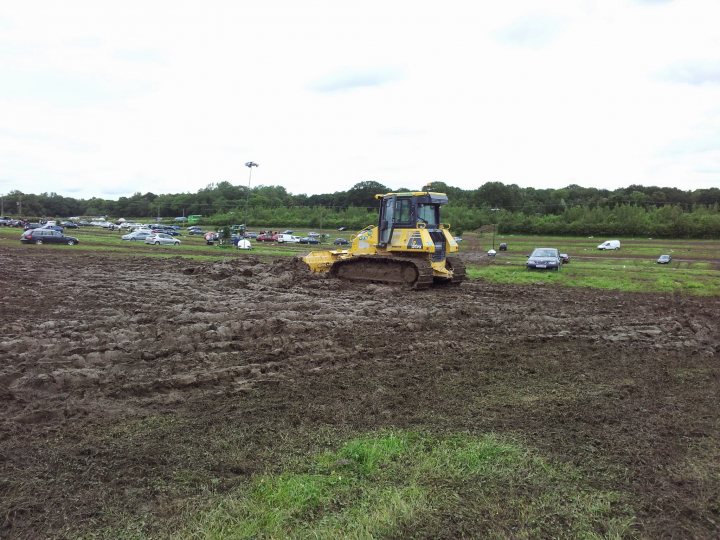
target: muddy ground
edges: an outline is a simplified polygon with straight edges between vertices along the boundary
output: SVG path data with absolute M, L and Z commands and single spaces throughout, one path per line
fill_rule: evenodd
M 500 286 L 478 281 L 418 292 L 375 285 L 350 284 L 308 273 L 290 259 L 266 260 L 243 254 L 219 263 L 92 255 L 41 246 L 0 249 L 0 404 L 0 537 L 63 537 L 112 530 L 128 520 L 143 520 L 149 534 L 164 536 L 178 511 L 212 485 L 213 494 L 226 492 L 251 475 L 275 466 L 280 454 L 310 452 L 320 432 L 352 433 L 392 426 L 438 432 L 498 433 L 519 439 L 542 456 L 577 466 L 597 488 L 627 493 L 637 521 L 633 532 L 641 537 L 714 538 L 720 536 L 720 299 L 560 288 Z M 473 535 L 473 522 L 448 517 L 417 535 L 430 537 Z

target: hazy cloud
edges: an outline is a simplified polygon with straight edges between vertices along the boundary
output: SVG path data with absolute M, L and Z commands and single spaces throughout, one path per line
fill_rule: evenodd
M 696 60 L 677 63 L 662 70 L 659 74 L 660 78 L 669 81 L 693 85 L 716 84 L 720 84 L 720 60 Z
M 549 44 L 559 35 L 562 30 L 564 25 L 562 19 L 548 15 L 535 15 L 518 18 L 512 24 L 497 33 L 497 37 L 501 42 L 518 46 L 535 48 L 545 46 Z
M 365 70 L 359 69 L 351 69 L 334 72 L 320 79 L 312 84 L 311 88 L 316 91 L 325 93 L 340 92 L 357 88 L 381 86 L 402 79 L 401 73 L 398 70 L 387 68 Z
M 77 73 L 64 72 L 9 69 L 0 72 L 0 97 L 30 99 L 39 99 L 46 103 L 61 106 L 84 106 L 121 99 L 135 92 L 131 89 L 122 87 L 102 77 Z
M 670 155 L 676 155 L 699 154 L 710 152 L 720 151 L 720 133 L 708 134 L 702 137 L 688 138 L 674 141 L 662 150 L 661 154 Z
M 115 187 L 111 186 L 104 186 L 100 187 L 100 191 L 101 195 L 111 197 L 127 196 L 128 190 L 127 186 L 122 184 Z
M 138 63 L 157 64 L 163 62 L 163 57 L 159 52 L 149 49 L 124 49 L 113 52 L 113 57 L 121 60 Z

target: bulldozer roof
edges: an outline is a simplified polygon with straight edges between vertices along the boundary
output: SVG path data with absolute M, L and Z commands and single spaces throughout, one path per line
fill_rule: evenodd
M 402 197 L 414 197 L 420 199 L 426 199 L 424 202 L 431 204 L 445 204 L 448 202 L 448 198 L 446 194 L 437 192 L 421 191 L 416 191 L 414 192 L 396 192 L 384 194 L 376 194 L 374 199 L 382 199 L 393 196 Z

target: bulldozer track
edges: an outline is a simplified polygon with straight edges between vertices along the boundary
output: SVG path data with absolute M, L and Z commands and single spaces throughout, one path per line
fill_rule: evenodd
M 331 274 L 341 279 L 352 281 L 359 281 L 396 284 L 404 284 L 416 290 L 428 289 L 433 283 L 433 275 L 431 263 L 427 260 L 416 257 L 408 257 L 385 255 L 373 255 L 371 256 L 358 256 L 336 262 L 331 269 Z
M 446 260 L 446 265 L 452 269 L 453 273 L 453 277 L 450 284 L 456 286 L 463 282 L 466 278 L 466 268 L 464 264 L 459 257 L 448 256 Z

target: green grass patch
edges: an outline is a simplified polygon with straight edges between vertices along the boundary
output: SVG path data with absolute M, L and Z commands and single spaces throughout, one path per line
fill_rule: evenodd
M 280 473 L 256 476 L 243 488 L 212 501 L 203 509 L 187 513 L 187 527 L 176 535 L 183 538 L 372 538 L 404 535 L 402 531 L 421 530 L 443 532 L 443 520 L 472 511 L 469 518 L 477 522 L 485 537 L 513 537 L 602 538 L 612 531 L 612 537 L 631 536 L 632 515 L 622 503 L 621 494 L 599 491 L 585 485 L 580 474 L 566 466 L 558 466 L 533 456 L 520 446 L 491 436 L 480 437 L 462 436 L 438 438 L 411 432 L 381 432 L 348 441 L 338 449 L 322 453 L 302 462 L 289 463 Z
M 701 264 L 681 267 L 672 265 L 658 265 L 653 262 L 640 259 L 632 259 L 576 261 L 564 266 L 560 272 L 529 271 L 524 267 L 525 258 L 512 257 L 499 259 L 492 264 L 480 266 L 469 266 L 467 272 L 470 279 L 483 279 L 495 283 L 529 285 L 550 284 L 577 287 L 584 287 L 632 292 L 666 292 L 707 296 L 720 296 L 720 272 L 712 270 Z
M 21 229 L 0 229 L 0 245 L 35 252 L 45 249 L 66 250 L 71 253 L 79 251 L 89 253 L 95 252 L 109 255 L 126 256 L 168 257 L 174 256 L 198 260 L 216 260 L 220 257 L 242 257 L 250 255 L 273 257 L 292 256 L 306 253 L 315 249 L 335 249 L 329 244 L 311 246 L 299 244 L 281 244 L 252 242 L 253 250 L 238 250 L 232 245 L 207 244 L 202 236 L 182 236 L 177 238 L 182 242 L 180 246 L 162 246 L 148 245 L 141 241 L 122 241 L 121 236 L 126 232 L 111 231 L 95 228 L 84 228 L 66 233 L 79 239 L 79 244 L 72 246 L 54 244 L 32 245 L 22 245 L 19 241 Z
M 606 258 L 621 257 L 634 257 L 641 256 L 653 261 L 661 254 L 669 254 L 676 258 L 716 258 L 720 245 L 719 240 L 673 239 L 635 238 L 611 237 L 575 237 L 516 235 L 497 235 L 494 242 L 497 249 L 500 242 L 506 242 L 511 252 L 526 255 L 530 254 L 535 247 L 555 247 L 562 252 L 568 253 L 572 256 L 590 256 Z M 602 251 L 597 249 L 597 245 L 608 239 L 619 239 L 622 247 L 619 251 Z M 486 233 L 482 235 L 467 234 L 468 239 L 477 241 L 486 250 L 492 247 L 492 236 Z

